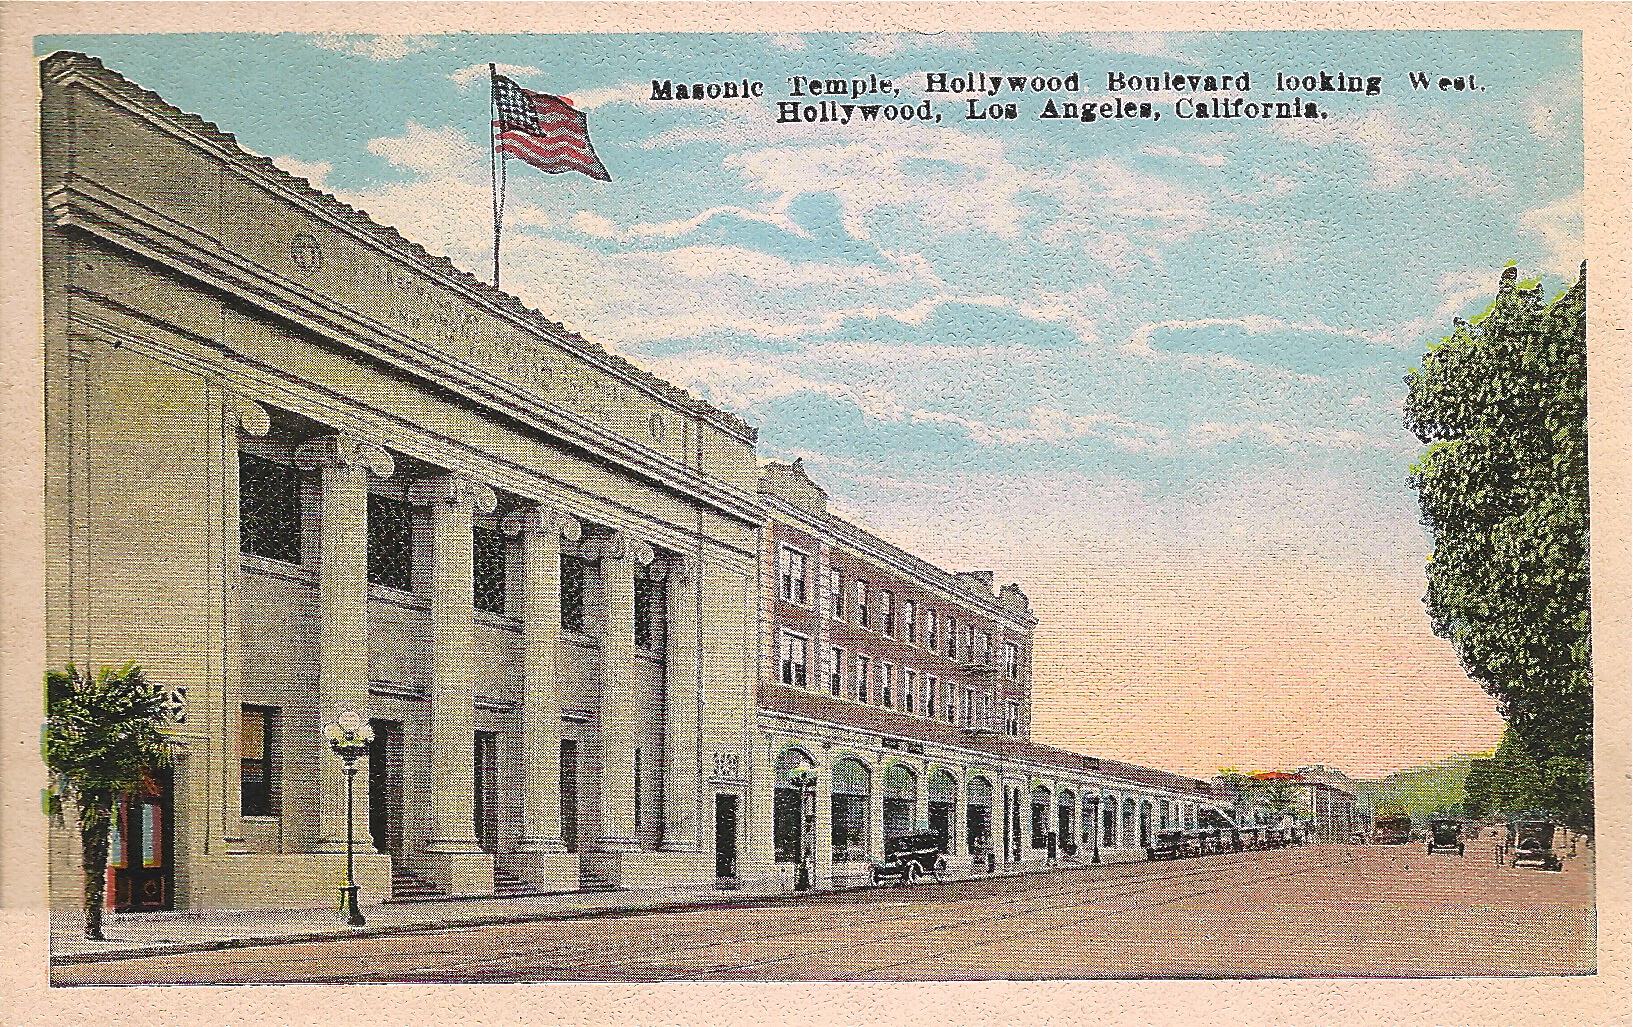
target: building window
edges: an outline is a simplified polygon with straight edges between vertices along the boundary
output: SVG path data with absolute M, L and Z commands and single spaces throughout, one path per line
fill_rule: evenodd
M 829 685 L 831 695 L 837 697 L 842 695 L 843 687 L 844 650 L 836 647 L 829 649 L 825 662 L 825 675 Z
M 978 633 L 976 649 L 979 655 L 979 662 L 985 665 L 990 665 L 992 656 L 991 645 L 991 637 L 988 632 L 984 631 Z
M 868 611 L 868 590 L 866 581 L 857 580 L 855 584 L 855 598 L 853 609 L 857 624 L 863 627 L 869 626 Z
M 880 666 L 880 704 L 887 708 L 893 708 L 895 667 L 889 662 L 882 662 Z
M 869 701 L 869 680 L 872 669 L 870 657 L 860 654 L 856 658 L 856 693 L 855 698 L 859 701 L 865 703 Z
M 927 608 L 925 614 L 924 646 L 934 652 L 937 645 L 937 611 L 933 608 Z
M 972 625 L 966 624 L 962 626 L 961 655 L 964 662 L 969 663 L 974 663 L 974 630 Z
M 506 611 L 507 540 L 500 531 L 476 525 L 473 529 L 473 596 L 475 609 L 503 615 Z
M 944 700 L 945 714 L 946 719 L 949 724 L 956 723 L 957 706 L 956 699 L 957 691 L 954 682 L 945 682 L 943 686 L 945 690 Z
M 948 616 L 945 627 L 945 656 L 950 659 L 956 659 L 957 653 L 957 621 L 953 618 Z
M 960 722 L 965 725 L 971 725 L 973 716 L 973 690 L 966 688 L 962 690 L 960 702 Z
M 847 758 L 835 762 L 832 773 L 831 825 L 832 858 L 836 862 L 858 862 L 868 859 L 869 815 L 869 772 L 860 762 Z
M 926 705 L 926 716 L 933 719 L 937 716 L 937 694 L 939 686 L 938 679 L 930 674 L 925 676 L 924 690 Z
M 807 602 L 807 557 L 802 553 L 786 547 L 781 550 L 781 593 L 784 601 L 804 606 Z
M 577 632 L 586 632 L 586 597 L 591 562 L 582 558 L 563 554 L 560 559 L 560 622 L 562 628 Z
M 807 686 L 808 641 L 805 637 L 788 632 L 783 632 L 782 637 L 780 669 L 780 678 L 783 684 L 803 688 Z
M 912 643 L 916 641 L 917 631 L 917 604 L 912 600 L 905 600 L 902 605 L 902 637 L 908 642 Z
M 277 816 L 274 784 L 274 745 L 277 716 L 277 708 L 244 704 L 241 710 L 240 735 L 241 816 Z
M 773 827 L 774 861 L 780 863 L 796 863 L 805 857 L 815 841 L 806 836 L 805 789 L 801 779 L 814 780 L 814 767 L 799 750 L 790 749 L 778 757 L 773 795 Z M 815 827 L 815 806 L 810 811 L 810 826 Z
M 1049 829 L 1049 793 L 1042 785 L 1033 789 L 1031 807 L 1031 848 L 1042 849 L 1047 847 L 1047 837 Z
M 827 600 L 830 618 L 843 621 L 845 613 L 845 606 L 842 575 L 838 569 L 830 568 L 827 573 Z
M 667 644 L 667 581 L 653 572 L 650 565 L 638 569 L 634 579 L 634 640 L 636 647 L 659 656 L 665 652 Z
M 371 583 L 406 592 L 413 591 L 413 508 L 408 502 L 370 493 L 367 502 L 368 540 L 368 578 Z
M 301 563 L 301 545 L 300 476 L 296 468 L 247 453 L 239 452 L 239 513 L 240 549 L 243 553 L 295 564 Z
M 880 630 L 887 636 L 893 637 L 895 633 L 895 622 L 894 599 L 893 593 L 889 591 L 882 591 L 879 598 L 880 620 Z
M 1017 644 L 1012 642 L 1005 642 L 1003 646 L 1004 662 L 1004 672 L 1007 680 L 1019 680 L 1019 648 Z
M 1011 702 L 1006 704 L 1006 734 L 1018 737 L 1020 721 L 1019 704 Z
M 916 671 L 904 667 L 901 672 L 901 685 L 903 708 L 910 714 L 918 713 L 916 702 Z
M 576 740 L 563 739 L 560 743 L 558 791 L 561 835 L 567 852 L 572 853 L 577 851 L 578 770 L 578 744 Z

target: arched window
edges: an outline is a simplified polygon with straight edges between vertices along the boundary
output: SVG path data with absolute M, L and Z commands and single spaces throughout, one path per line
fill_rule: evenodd
M 799 862 L 811 844 L 806 821 L 814 818 L 814 810 L 806 810 L 805 791 L 799 786 L 799 779 L 813 774 L 815 762 L 799 748 L 789 748 L 778 758 L 775 769 L 776 775 L 774 794 L 774 840 L 775 862 Z
M 885 838 L 891 838 L 912 833 L 916 814 L 917 782 L 915 773 L 906 764 L 896 763 L 889 767 L 885 775 L 883 805 Z
M 1031 847 L 1040 849 L 1047 848 L 1047 836 L 1049 832 L 1050 808 L 1050 794 L 1047 787 L 1040 785 L 1033 788 L 1031 795 L 1032 816 L 1031 823 Z
M 866 861 L 868 853 L 870 775 L 868 770 L 860 761 L 850 758 L 843 758 L 834 763 L 832 772 L 831 837 L 834 862 Z
M 966 803 L 966 834 L 969 851 L 973 853 L 992 848 L 991 826 L 993 784 L 984 776 L 976 776 L 969 780 Z
M 1093 834 L 1096 829 L 1095 820 L 1095 797 L 1084 793 L 1081 803 L 1080 832 L 1082 845 L 1091 845 L 1094 840 Z
M 953 835 L 954 814 L 957 798 L 957 780 L 944 768 L 938 768 L 930 774 L 928 782 L 928 812 L 929 828 L 937 837 L 942 852 L 950 852 Z
M 1151 844 L 1153 805 L 1150 800 L 1144 800 L 1141 805 L 1140 809 L 1139 828 L 1140 832 L 1139 839 L 1139 845 L 1144 846 Z
M 1133 847 L 1136 843 L 1136 829 L 1137 807 L 1135 801 L 1131 798 L 1124 798 L 1122 806 L 1122 822 L 1121 843 L 1123 847 Z

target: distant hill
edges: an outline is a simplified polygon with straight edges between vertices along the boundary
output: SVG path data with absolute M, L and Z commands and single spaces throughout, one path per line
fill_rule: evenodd
M 1358 797 L 1369 799 L 1375 813 L 1403 812 L 1417 819 L 1427 818 L 1439 813 L 1450 813 L 1461 806 L 1465 781 L 1471 761 L 1492 756 L 1489 752 L 1456 757 L 1420 767 L 1400 771 L 1377 780 L 1356 780 Z

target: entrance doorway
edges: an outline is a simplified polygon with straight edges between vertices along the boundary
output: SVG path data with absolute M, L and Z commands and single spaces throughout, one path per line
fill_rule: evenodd
M 475 834 L 480 848 L 491 855 L 498 852 L 498 734 L 490 731 L 476 731 L 474 743 L 473 793 L 473 817 Z
M 715 841 L 716 877 L 722 879 L 735 879 L 737 875 L 738 796 L 729 794 L 716 794 L 715 799 Z
M 109 866 L 111 904 L 116 912 L 137 912 L 169 910 L 173 908 L 173 780 L 170 770 L 153 774 L 148 787 L 139 792 L 123 794 L 117 802 L 110 831 Z
M 400 857 L 403 852 L 403 734 L 401 721 L 375 719 L 370 722 L 374 737 L 369 749 L 368 779 L 369 797 L 369 825 L 370 837 L 376 851 Z

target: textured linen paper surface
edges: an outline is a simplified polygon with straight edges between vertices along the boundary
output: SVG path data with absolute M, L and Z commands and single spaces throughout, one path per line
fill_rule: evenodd
M 99 5 L 5 8 L 7 305 L 5 918 L 16 949 L 3 992 L 9 1020 L 172 1022 L 975 1022 L 1628 1022 L 1628 12 L 1624 5 Z M 115 801 L 102 940 L 86 939 L 76 820 L 41 816 L 39 674 L 135 659 L 159 688 L 173 763 Z M 1586 321 L 1586 414 L 1571 339 Z M 1476 372 L 1446 368 L 1464 350 L 1498 353 Z

